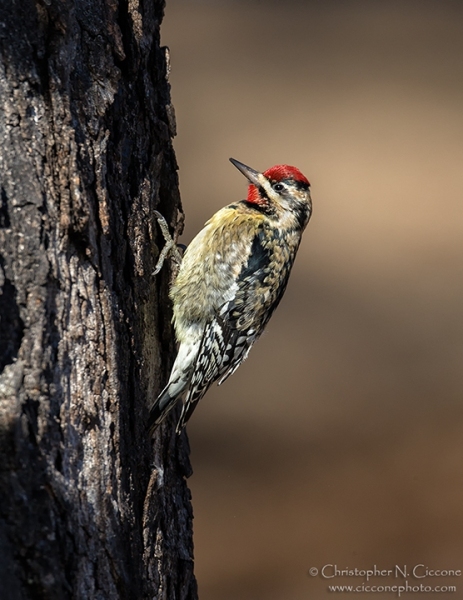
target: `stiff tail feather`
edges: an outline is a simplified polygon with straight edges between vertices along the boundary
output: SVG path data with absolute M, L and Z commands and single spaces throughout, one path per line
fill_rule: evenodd
M 171 396 L 169 392 L 169 385 L 160 394 L 150 410 L 148 422 L 148 428 L 150 434 L 154 433 L 155 429 L 159 426 L 166 417 L 169 412 L 176 404 L 178 399 L 178 395 Z

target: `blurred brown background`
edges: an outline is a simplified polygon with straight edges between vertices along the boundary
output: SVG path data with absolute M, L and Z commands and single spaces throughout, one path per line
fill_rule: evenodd
M 168 0 L 161 42 L 170 46 L 172 94 L 179 124 L 176 145 L 186 223 L 185 244 L 221 206 L 246 196 L 246 181 L 228 161 L 230 155 L 259 170 L 283 162 L 298 166 L 311 181 L 315 212 L 306 232 L 285 298 L 248 360 L 222 388 L 212 388 L 188 425 L 194 474 L 190 481 L 195 515 L 195 553 L 201 600 L 302 600 L 327 598 L 327 584 L 361 584 L 363 578 L 324 579 L 307 575 L 308 569 L 336 563 L 341 569 L 425 565 L 430 568 L 463 569 L 463 414 L 462 401 L 463 67 L 463 2 L 449 0 L 266 2 Z M 453 598 L 463 598 L 463 578 L 409 579 L 410 585 L 457 585 Z M 370 584 L 404 584 L 403 579 L 375 578 Z M 362 594 L 357 597 L 377 598 L 379 594 Z

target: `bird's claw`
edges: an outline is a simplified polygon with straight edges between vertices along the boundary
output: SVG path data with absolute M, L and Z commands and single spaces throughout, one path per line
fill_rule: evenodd
M 154 213 L 158 222 L 165 241 L 165 245 L 159 255 L 157 263 L 152 275 L 153 276 L 157 275 L 160 271 L 166 258 L 170 255 L 174 263 L 179 267 L 182 261 L 182 254 L 180 251 L 175 239 L 171 235 L 166 221 L 162 214 L 155 210 Z

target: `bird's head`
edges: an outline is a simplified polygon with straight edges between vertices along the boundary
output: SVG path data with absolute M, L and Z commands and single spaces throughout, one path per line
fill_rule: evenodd
M 312 210 L 310 191 L 310 183 L 300 170 L 295 167 L 287 165 L 276 165 L 261 173 L 230 157 L 232 163 L 250 182 L 246 203 L 265 212 L 274 210 L 278 213 L 286 212 L 295 216 L 301 228 L 305 227 L 310 217 Z

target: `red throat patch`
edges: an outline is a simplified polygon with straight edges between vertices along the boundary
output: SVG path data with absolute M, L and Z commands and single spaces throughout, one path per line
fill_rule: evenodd
M 268 200 L 264 197 L 263 199 L 258 189 L 254 184 L 249 184 L 248 189 L 247 202 L 254 204 L 260 205 L 264 205 L 268 204 Z

